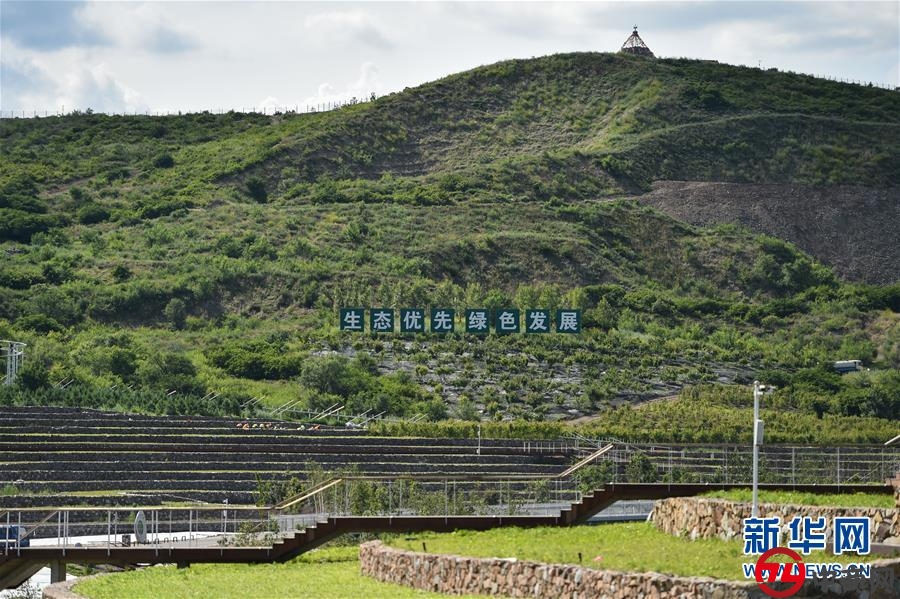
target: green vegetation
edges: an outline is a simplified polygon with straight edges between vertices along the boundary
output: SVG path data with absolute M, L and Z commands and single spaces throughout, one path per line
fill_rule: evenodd
M 393 538 L 389 543 L 392 547 L 421 552 L 423 542 L 427 552 L 482 557 L 510 557 L 547 563 L 581 564 L 587 567 L 623 571 L 656 572 L 686 576 L 707 576 L 726 579 L 743 580 L 742 562 L 750 561 L 743 553 L 740 540 L 700 539 L 694 541 L 668 535 L 657 530 L 652 523 L 623 523 L 597 526 L 527 529 L 505 528 L 480 532 L 462 531 L 446 534 L 421 534 L 411 538 Z M 813 551 L 808 561 L 858 561 L 876 557 L 851 555 L 833 556 Z
M 133 599 L 205 599 L 285 599 L 303 596 L 327 599 L 345 599 L 349 597 L 370 597 L 374 599 L 437 598 L 445 595 L 415 590 L 404 586 L 377 582 L 360 574 L 357 547 L 341 547 L 314 551 L 285 564 L 229 565 L 197 564 L 185 569 L 170 567 L 143 568 L 129 572 L 104 576 L 78 583 L 73 590 L 89 599 L 119 599 L 125 597 Z
M 677 399 L 636 407 L 627 404 L 605 410 L 589 421 L 572 424 L 557 422 L 488 422 L 481 425 L 482 435 L 487 438 L 555 438 L 573 432 L 590 437 L 614 438 L 629 442 L 752 443 L 752 428 L 748 424 L 748 414 L 752 414 L 752 394 L 748 388 L 729 386 L 711 385 L 700 387 L 687 387 Z M 828 414 L 820 418 L 800 407 L 779 405 L 777 396 L 773 398 L 766 397 L 761 415 L 766 423 L 766 440 L 771 443 L 805 443 L 832 445 L 882 442 L 896 434 L 896 421 L 882 418 Z M 373 432 L 389 436 L 426 436 L 475 438 L 478 424 L 466 422 L 443 422 L 438 424 L 420 423 L 380 423 L 372 427 Z M 794 397 L 789 389 L 778 392 L 781 397 Z
M 29 343 L 19 386 L 0 390 L 0 404 L 52 403 L 169 413 L 242 414 L 241 405 L 258 396 L 268 408 L 299 399 L 297 409 L 320 410 L 339 403 L 352 412 L 466 421 L 445 427 L 454 434 L 472 434 L 468 421 L 519 422 L 491 429 L 496 435 L 561 431 L 555 423 L 530 429 L 531 423 L 600 415 L 583 430 L 635 440 L 745 440 L 747 387 L 756 377 L 780 388 L 765 404 L 770 441 L 881 442 L 894 435 L 900 407 L 900 284 L 879 287 L 840 282 L 829 269 L 787 243 L 733 226 L 694 228 L 626 199 L 659 178 L 891 187 L 900 184 L 900 98 L 893 92 L 838 84 L 798 75 L 685 60 L 648 61 L 622 55 L 572 54 L 491 65 L 380 99 L 327 113 L 263 115 L 231 113 L 153 117 L 88 114 L 0 121 L 4 168 L 0 174 L 0 337 Z M 337 308 L 346 306 L 582 308 L 585 328 L 580 336 L 352 335 L 337 331 Z M 828 368 L 837 359 L 861 359 L 870 371 L 839 377 Z M 382 433 L 436 434 L 434 425 L 383 425 Z M 634 410 L 630 404 L 677 395 L 681 399 Z
M 625 571 L 651 571 L 684 576 L 706 576 L 743 581 L 741 564 L 747 561 L 740 542 L 714 539 L 692 541 L 660 533 L 651 523 L 623 523 L 610 525 L 528 529 L 506 528 L 481 532 L 463 531 L 447 534 L 430 533 L 386 538 L 386 543 L 397 548 L 420 552 L 424 546 L 428 552 L 482 557 L 511 557 L 548 563 L 580 564 L 592 568 Z M 196 565 L 181 570 L 170 567 L 149 568 L 87 580 L 76 585 L 75 591 L 91 599 L 159 597 L 295 597 L 299 588 L 306 596 L 341 598 L 351 596 L 392 597 L 440 597 L 404 587 L 376 582 L 359 574 L 357 546 L 344 546 L 314 551 L 286 564 L 270 565 Z M 825 555 L 814 551 L 809 561 L 866 561 L 879 556 Z
M 891 494 L 865 494 L 861 493 L 833 495 L 782 491 L 776 491 L 760 490 L 759 495 L 759 503 L 791 504 L 815 506 L 881 508 L 892 509 L 897 507 Z M 733 501 L 750 503 L 752 499 L 752 489 L 742 489 L 741 490 L 719 491 L 705 493 L 703 497 L 717 498 Z

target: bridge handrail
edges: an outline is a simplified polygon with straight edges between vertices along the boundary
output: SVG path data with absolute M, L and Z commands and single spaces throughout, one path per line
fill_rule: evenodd
M 442 476 L 409 474 L 393 476 L 361 475 L 351 475 L 331 478 L 297 495 L 285 499 L 280 502 L 266 508 L 277 512 L 314 497 L 342 482 L 349 481 L 365 481 L 384 480 L 388 478 L 395 480 L 410 480 L 419 482 L 436 481 L 498 482 L 552 480 L 562 480 L 569 479 L 572 475 L 585 466 L 613 449 L 614 445 L 611 442 L 558 474 L 512 475 L 501 476 L 493 475 L 456 475 Z
M 565 478 L 570 476 L 585 466 L 613 449 L 614 445 L 610 443 L 605 446 L 592 453 L 564 471 L 555 477 L 560 479 Z
M 292 498 L 288 498 L 270 507 L 273 510 L 282 510 L 313 497 L 342 482 L 344 478 L 339 477 L 327 480 L 314 486 L 310 489 Z

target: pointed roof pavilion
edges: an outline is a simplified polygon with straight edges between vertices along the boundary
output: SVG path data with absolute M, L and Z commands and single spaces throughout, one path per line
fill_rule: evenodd
M 620 51 L 620 52 L 625 53 L 652 58 L 656 58 L 653 53 L 640 37 L 638 33 L 637 25 L 635 25 L 633 32 L 624 43 Z

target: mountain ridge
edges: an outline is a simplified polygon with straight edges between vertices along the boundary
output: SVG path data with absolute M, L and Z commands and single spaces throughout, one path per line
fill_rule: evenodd
M 844 282 L 797 237 L 797 245 L 775 238 L 774 223 L 742 219 L 737 205 L 691 225 L 651 187 L 658 180 L 705 181 L 715 208 L 723 185 L 760 183 L 796 189 L 863 184 L 890 206 L 900 179 L 900 95 L 801 76 L 698 61 L 644 59 L 603 54 L 570 54 L 491 65 L 369 102 L 319 114 L 196 114 L 168 117 L 80 115 L 1 122 L 0 217 L 0 337 L 25 340 L 30 351 L 18 402 L 66 395 L 47 392 L 62 379 L 126 406 L 139 400 L 103 390 L 138 387 L 162 394 L 157 406 L 195 411 L 205 393 L 218 393 L 229 410 L 263 395 L 271 407 L 295 400 L 314 410 L 340 402 L 361 412 L 476 418 L 573 418 L 711 383 L 740 387 L 758 376 L 784 387 L 783 409 L 845 417 L 895 418 L 900 347 L 900 285 Z M 349 335 L 337 329 L 338 307 L 412 307 L 580 308 L 585 318 L 582 336 L 407 336 Z M 838 359 L 861 359 L 873 373 L 837 379 L 827 365 Z M 892 221 L 886 215 L 871 231 L 890 244 Z

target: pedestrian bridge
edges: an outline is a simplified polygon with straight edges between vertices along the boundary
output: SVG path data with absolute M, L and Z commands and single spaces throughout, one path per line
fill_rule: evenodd
M 347 477 L 325 481 L 307 492 L 273 507 L 236 507 L 225 504 L 182 507 L 163 506 L 144 508 L 146 521 L 145 542 L 132 544 L 130 523 L 137 508 L 65 508 L 48 513 L 46 508 L 0 511 L 0 521 L 26 531 L 27 538 L 42 538 L 44 544 L 8 543 L 0 557 L 0 588 L 16 588 L 43 567 L 50 566 L 53 582 L 64 580 L 66 563 L 128 565 L 169 563 L 184 567 L 194 563 L 267 563 L 287 561 L 344 533 L 375 533 L 450 532 L 456 530 L 485 530 L 500 527 L 572 526 L 584 522 L 617 501 L 691 496 L 706 492 L 748 487 L 745 483 L 671 484 L 611 483 L 560 508 L 560 502 L 554 502 L 552 485 L 537 481 L 506 479 L 482 488 L 467 486 L 461 491 L 445 479 L 443 493 L 422 494 L 419 480 L 373 480 L 367 477 Z M 807 485 L 761 484 L 761 489 L 824 493 L 893 493 L 892 485 Z M 305 523 L 300 530 L 278 532 L 272 524 L 290 508 Z M 75 543 L 71 538 L 88 530 L 101 536 L 105 526 L 107 540 L 90 543 Z M 531 489 L 530 502 L 522 499 L 522 489 Z M 202 537 L 197 532 L 211 530 L 219 534 Z M 378 515 L 365 515 L 366 511 L 379 510 Z M 127 539 L 119 535 L 121 530 L 128 530 Z

